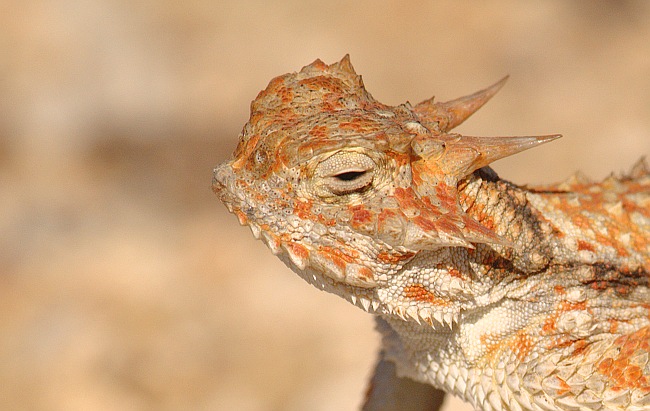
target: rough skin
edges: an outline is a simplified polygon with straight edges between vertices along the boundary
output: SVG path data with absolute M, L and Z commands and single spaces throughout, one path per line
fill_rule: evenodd
M 297 274 L 316 287 L 338 295 L 376 316 L 384 345 L 364 410 L 437 409 L 441 401 L 426 402 L 443 391 L 460 397 L 480 410 L 650 410 L 650 171 L 642 160 L 627 175 L 595 183 L 576 176 L 561 184 L 534 188 L 517 186 L 499 178 L 487 165 L 491 162 L 560 137 L 467 137 L 449 132 L 494 96 L 504 81 L 472 95 L 442 104 L 428 100 L 416 105 L 387 106 L 372 99 L 347 57 L 329 66 L 318 60 L 299 71 L 274 78 L 252 103 L 250 121 L 245 125 L 232 159 L 214 169 L 213 189 L 229 210 Z

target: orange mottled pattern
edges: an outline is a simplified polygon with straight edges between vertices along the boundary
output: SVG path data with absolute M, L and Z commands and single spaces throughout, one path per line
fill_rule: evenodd
M 585 301 L 574 303 L 570 302 L 562 301 L 554 311 L 544 322 L 542 326 L 542 332 L 548 334 L 553 334 L 556 330 L 556 323 L 559 317 L 563 314 L 569 311 L 578 310 L 587 310 L 587 302 Z
M 639 163 L 631 173 L 620 178 L 611 177 L 600 183 L 585 181 L 584 177 L 574 177 L 566 182 L 551 186 L 537 188 L 548 193 L 540 194 L 540 210 L 545 218 L 553 223 L 563 235 L 570 237 L 565 240 L 566 244 L 571 243 L 576 252 L 582 252 L 597 259 L 599 255 L 606 255 L 610 258 L 626 262 L 622 269 L 632 270 L 640 268 L 650 273 L 650 237 L 647 233 L 650 229 L 650 178 L 645 170 L 643 163 Z
M 616 352 L 615 356 L 603 358 L 596 366 L 597 372 L 606 377 L 610 389 L 614 391 L 619 391 L 627 389 L 638 389 L 644 394 L 650 394 L 650 375 L 647 370 L 650 368 L 650 361 L 647 356 L 650 351 L 650 326 L 641 329 L 631 334 L 622 336 L 616 339 L 611 351 Z
M 490 333 L 481 335 L 480 340 L 484 350 L 481 360 L 484 367 L 488 367 L 495 368 L 505 352 L 512 352 L 519 361 L 525 360 L 535 347 L 535 339 L 528 334 L 524 329 L 504 339 L 501 335 Z
M 421 284 L 413 284 L 408 286 L 404 287 L 404 297 L 407 299 L 416 301 L 421 302 L 426 302 L 436 306 L 448 306 L 449 302 L 441 298 L 436 296 Z

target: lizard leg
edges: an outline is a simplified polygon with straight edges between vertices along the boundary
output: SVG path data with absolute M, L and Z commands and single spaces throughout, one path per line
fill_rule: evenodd
M 445 393 L 427 384 L 423 384 L 407 378 L 397 377 L 394 363 L 385 359 L 382 351 L 366 394 L 365 403 L 361 411 L 391 411 L 395 410 L 406 411 L 439 411 L 442 405 Z

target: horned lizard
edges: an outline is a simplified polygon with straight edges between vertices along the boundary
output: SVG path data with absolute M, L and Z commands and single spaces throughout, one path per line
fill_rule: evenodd
M 336 294 L 375 316 L 382 336 L 382 350 L 364 410 L 413 410 L 438 408 L 440 390 L 458 396 L 482 410 L 650 410 L 650 171 L 642 159 L 628 175 L 595 183 L 576 177 L 559 184 L 533 188 L 518 186 L 501 179 L 488 166 L 491 162 L 556 139 L 558 135 L 523 137 L 468 137 L 450 132 L 496 94 L 505 79 L 480 92 L 448 102 L 424 101 L 416 105 L 387 106 L 372 99 L 347 57 L 329 66 L 318 60 L 299 71 L 274 78 L 252 103 L 250 120 L 244 127 L 232 159 L 214 169 L 213 190 L 232 212 L 291 269 L 315 287 Z

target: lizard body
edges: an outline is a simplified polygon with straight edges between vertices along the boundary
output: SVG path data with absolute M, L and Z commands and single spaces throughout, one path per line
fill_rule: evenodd
M 298 72 L 276 77 L 251 105 L 251 118 L 245 126 L 232 159 L 216 168 L 212 187 L 228 209 L 294 271 L 319 289 L 331 292 L 375 315 L 383 338 L 381 361 L 394 364 L 395 386 L 403 377 L 453 393 L 481 410 L 650 410 L 650 171 L 641 160 L 628 175 L 595 183 L 576 176 L 560 184 L 534 188 L 520 187 L 500 179 L 488 166 L 491 162 L 555 139 L 558 135 L 531 137 L 468 137 L 450 132 L 497 93 L 503 82 L 466 97 L 443 103 L 427 100 L 417 105 L 388 106 L 373 100 L 347 58 L 329 66 L 318 60 Z M 379 374 L 370 389 L 366 410 L 389 409 L 390 395 L 378 388 Z

